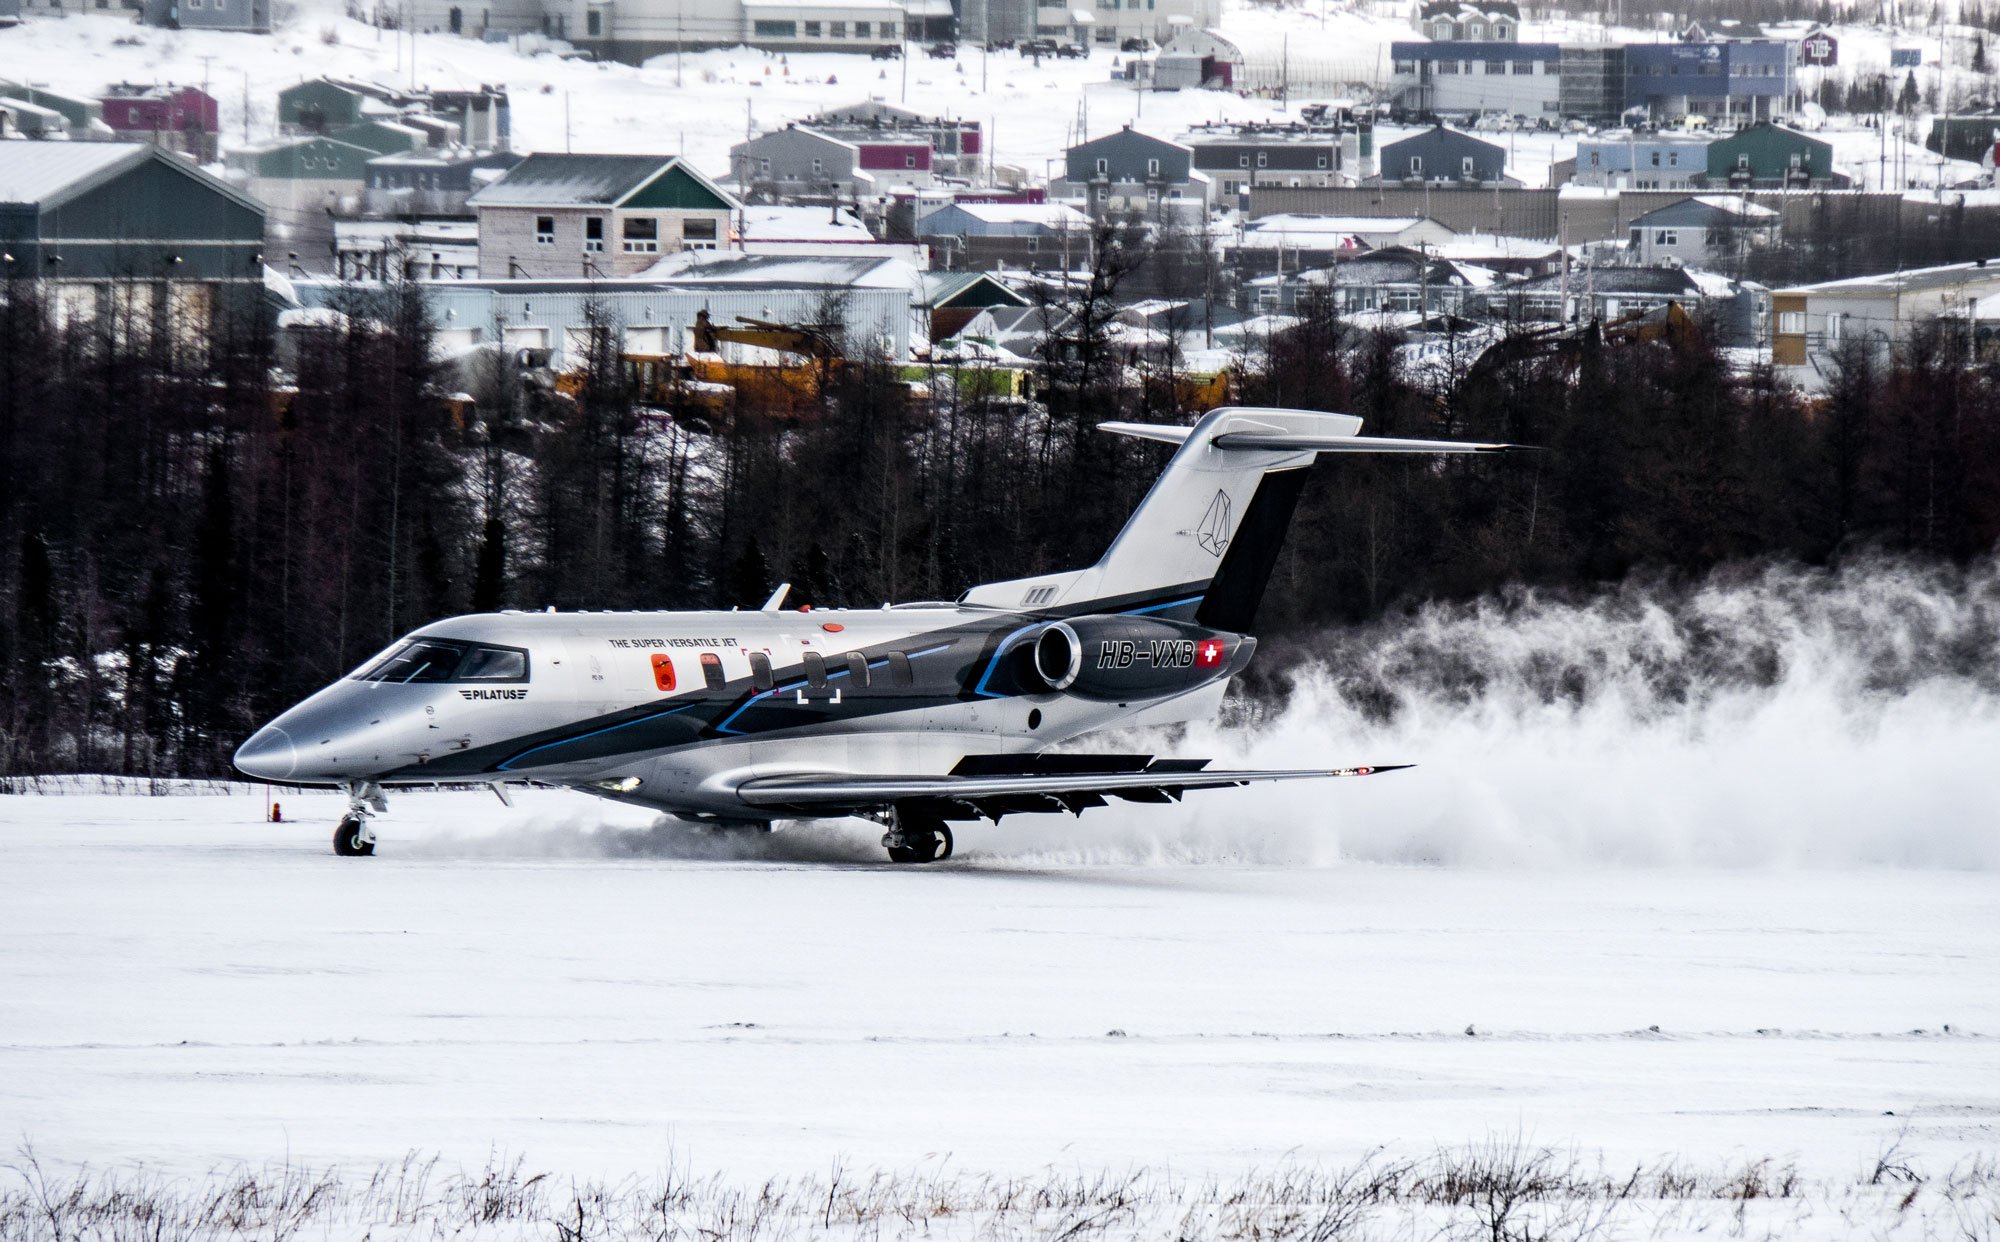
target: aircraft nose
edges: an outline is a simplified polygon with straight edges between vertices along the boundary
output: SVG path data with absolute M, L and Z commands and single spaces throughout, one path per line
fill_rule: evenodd
M 297 751 L 289 734 L 273 725 L 267 725 L 249 738 L 235 754 L 233 764 L 241 773 L 256 779 L 279 781 L 290 779 L 297 767 Z

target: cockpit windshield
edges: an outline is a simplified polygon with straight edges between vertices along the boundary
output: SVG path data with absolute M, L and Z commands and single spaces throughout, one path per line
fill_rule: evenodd
M 433 638 L 417 638 L 402 644 L 354 675 L 360 681 L 405 683 L 480 682 L 523 682 L 529 680 L 529 655 L 524 649 Z

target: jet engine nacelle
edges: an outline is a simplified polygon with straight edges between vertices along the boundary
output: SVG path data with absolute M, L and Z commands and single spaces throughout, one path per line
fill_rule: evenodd
M 1256 643 L 1252 638 L 1173 621 L 1129 615 L 1083 616 L 1049 623 L 1028 646 L 1024 682 L 1033 689 L 1068 693 L 1091 699 L 1126 701 L 1178 694 L 1243 667 Z

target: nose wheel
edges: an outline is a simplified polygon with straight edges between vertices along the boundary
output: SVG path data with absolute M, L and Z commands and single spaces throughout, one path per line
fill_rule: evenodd
M 351 800 L 349 808 L 338 823 L 333 836 L 333 846 L 336 856 L 349 857 L 371 856 L 375 852 L 377 839 L 369 821 L 370 814 L 386 812 L 386 797 L 380 785 L 373 782 L 355 782 L 346 786 Z
M 351 812 L 340 820 L 333 835 L 333 847 L 336 855 L 345 857 L 370 856 L 375 852 L 376 838 L 365 817 Z
M 951 857 L 954 846 L 953 834 L 943 819 L 933 814 L 907 811 L 899 807 L 894 814 L 889 831 L 881 839 L 891 861 L 900 864 L 915 864 L 942 861 Z

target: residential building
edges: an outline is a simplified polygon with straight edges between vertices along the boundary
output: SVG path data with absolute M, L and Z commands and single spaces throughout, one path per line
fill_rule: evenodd
M 985 149 L 980 121 L 930 117 L 873 99 L 852 105 L 822 112 L 798 122 L 806 128 L 859 144 L 875 141 L 903 141 L 918 137 L 932 148 L 932 171 L 938 175 L 979 180 L 984 169 Z
M 1739 189 L 1824 187 L 1845 184 L 1846 178 L 1834 173 L 1831 144 L 1787 128 L 1764 121 L 1711 143 L 1707 149 L 1707 176 L 1709 186 Z
M 429 115 L 455 123 L 458 128 L 458 142 L 473 149 L 504 151 L 511 149 L 511 107 L 509 94 L 504 86 L 483 86 L 462 90 L 434 90 L 427 92 L 427 111 Z
M 63 93 L 0 78 L 0 96 L 55 112 L 63 118 L 62 129 L 73 141 L 111 139 L 117 136 L 104 122 L 102 105 L 98 100 Z
M 405 218 L 401 219 L 337 219 L 332 224 L 335 278 L 342 280 L 380 281 L 401 279 L 421 281 L 470 280 L 478 276 L 478 243 L 476 222 L 470 219 Z
M 478 279 L 440 282 L 426 290 L 439 349 L 460 350 L 490 342 L 514 350 L 547 350 L 557 369 L 578 363 L 588 348 L 592 324 L 609 319 L 620 327 L 626 352 L 679 354 L 693 347 L 693 325 L 703 312 L 719 327 L 746 318 L 789 324 L 817 324 L 833 314 L 850 349 L 906 360 L 925 335 L 923 272 L 894 259 L 683 254 L 661 262 L 661 270 L 640 276 L 598 279 Z M 311 279 L 296 282 L 300 298 L 307 306 L 334 307 L 344 295 L 338 281 Z
M 1063 203 L 1017 204 L 954 203 L 924 215 L 916 224 L 917 235 L 931 247 L 936 265 L 946 270 L 965 271 L 1011 268 L 1037 270 L 1067 270 L 1088 266 L 1092 253 L 1092 220 Z
M 65 116 L 54 109 L 40 106 L 15 97 L 0 95 L 0 136 L 36 140 L 64 139 L 69 137 L 69 122 Z
M 480 275 L 488 279 L 525 278 L 626 277 L 649 268 L 663 256 L 680 251 L 732 248 L 731 215 L 742 204 L 678 157 L 634 155 L 533 154 L 467 200 L 479 219 Z
M 1643 107 L 1656 122 L 1701 115 L 1717 128 L 1727 129 L 1797 111 L 1799 101 L 1793 42 L 1754 39 L 1628 45 L 1625 52 L 1627 108 Z
M 1631 257 L 1644 266 L 1668 263 L 1705 267 L 1738 263 L 1751 250 L 1776 241 L 1781 220 L 1778 211 L 1728 195 L 1706 195 L 1689 198 L 1654 209 L 1635 218 L 1630 226 L 1628 249 Z
M 1774 364 L 1825 368 L 1849 342 L 1865 342 L 1883 354 L 1905 340 L 1923 323 L 1948 316 L 1964 316 L 1968 307 L 1977 312 L 1987 300 L 2000 294 L 2000 258 L 1772 290 L 1771 343 Z
M 326 136 L 337 141 L 370 150 L 379 156 L 420 150 L 430 146 L 432 134 L 422 127 L 405 123 L 404 117 L 393 120 L 370 120 L 329 130 Z
M 100 101 L 104 123 L 125 140 L 144 140 L 193 155 L 198 162 L 211 163 L 217 158 L 216 140 L 219 127 L 218 101 L 196 86 L 120 84 L 110 87 Z
M 1308 290 L 1324 290 L 1334 311 L 1344 316 L 1370 312 L 1459 313 L 1473 294 L 1494 284 L 1495 274 L 1469 265 L 1442 260 L 1415 250 L 1397 247 L 1369 253 L 1358 253 L 1329 265 L 1256 278 L 1246 283 L 1246 311 L 1262 314 L 1296 314 Z
M 1560 273 L 1489 286 L 1475 301 L 1487 316 L 1515 322 L 1607 322 L 1660 310 L 1671 303 L 1712 317 L 1727 344 L 1748 346 L 1761 343 L 1772 295 L 1761 286 L 1683 267 L 1648 267 L 1601 265 L 1572 265 L 1566 276 Z
M 1385 185 L 1400 182 L 1415 185 L 1496 185 L 1505 181 L 1505 151 L 1503 147 L 1439 126 L 1387 145 L 1380 150 L 1380 181 Z
M 927 316 L 925 335 L 932 342 L 942 341 L 957 335 L 982 312 L 1001 307 L 1016 308 L 1029 306 L 1031 299 L 985 272 L 953 272 L 927 271 L 922 274 L 922 295 L 920 304 Z
M 1654 134 L 1634 134 L 1624 139 L 1585 139 L 1578 142 L 1571 184 L 1616 189 L 1660 190 L 1690 190 L 1706 183 L 1708 139 Z
M 866 137 L 865 141 L 848 140 L 794 124 L 731 147 L 731 181 L 748 197 L 766 200 L 803 198 L 856 200 L 883 196 L 894 190 L 923 188 L 933 183 L 934 150 L 926 134 L 890 132 Z
M 1220 195 L 1234 197 L 1253 185 L 1330 186 L 1353 184 L 1358 177 L 1343 144 L 1358 149 L 1358 134 L 1323 127 L 1251 124 L 1239 126 L 1218 125 L 1196 129 L 1182 136 L 1180 142 L 1193 152 L 1193 166 L 1210 177 Z
M 69 323 L 96 319 L 117 329 L 133 315 L 152 317 L 188 345 L 204 344 L 229 316 L 256 308 L 263 290 L 264 211 L 258 204 L 188 161 L 149 143 L 56 143 L 0 142 L 0 278 L 34 278 L 48 283 L 60 318 Z
M 1391 45 L 1391 100 L 1405 110 L 1454 116 L 1496 113 L 1534 118 L 1558 116 L 1562 93 L 1562 49 L 1558 44 L 1482 41 L 1396 42 Z
M 1420 249 L 1442 245 L 1457 238 L 1456 232 L 1426 217 L 1322 216 L 1277 213 L 1250 221 L 1237 236 L 1224 242 L 1224 262 L 1247 276 L 1327 267 L 1360 254 L 1384 249 Z
M 1926 149 L 1952 159 L 1976 163 L 1993 163 L 1996 150 L 2000 150 L 2000 109 L 1983 113 L 1934 117 L 1924 143 Z
M 358 214 L 368 177 L 367 163 L 381 154 L 373 149 L 326 136 L 304 135 L 230 152 L 225 161 L 231 175 L 249 195 L 268 207 L 272 222 L 288 226 L 305 224 L 325 214 Z
M 326 133 L 372 120 L 392 120 L 419 104 L 416 96 L 373 84 L 323 77 L 298 83 L 279 92 L 277 99 L 279 124 L 282 131 L 289 133 Z
M 1136 131 L 1128 124 L 1117 132 L 1071 147 L 1065 153 L 1065 176 L 1050 188 L 1053 195 L 1085 199 L 1090 215 L 1099 218 L 1133 215 L 1156 219 L 1171 213 L 1183 218 L 1202 216 L 1212 203 L 1213 179 L 1195 167 L 1191 148 Z
M 143 0 L 142 13 L 147 24 L 175 29 L 196 29 L 243 32 L 265 34 L 271 31 L 271 0 Z
M 427 148 L 378 156 L 365 162 L 364 210 L 372 214 L 406 216 L 441 216 L 470 215 L 466 203 L 471 194 L 518 164 L 523 157 L 506 151 L 477 151 L 465 146 L 441 150 Z
M 1471 41 L 1511 42 L 1518 38 L 1520 22 L 1519 7 L 1510 0 L 1426 0 L 1416 6 L 1412 14 L 1412 26 L 1427 38 L 1437 42 Z

